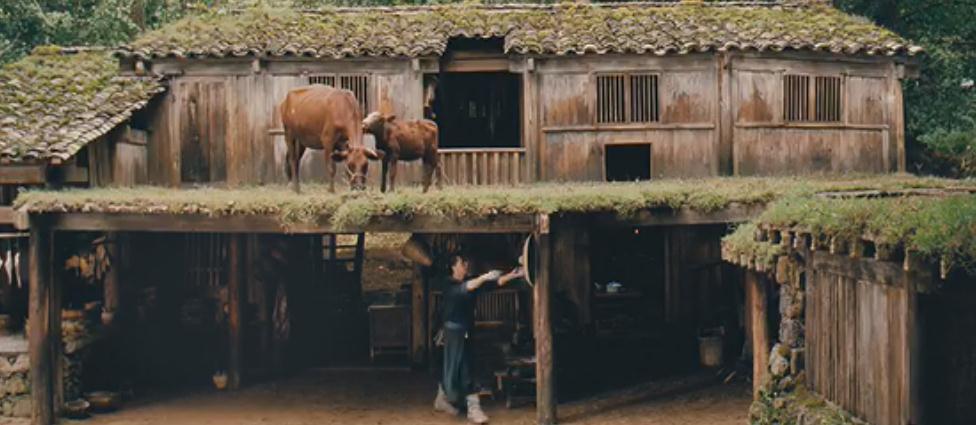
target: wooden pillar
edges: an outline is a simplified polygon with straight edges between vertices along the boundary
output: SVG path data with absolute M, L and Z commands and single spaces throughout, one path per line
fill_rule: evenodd
M 228 388 L 232 390 L 241 388 L 243 369 L 243 320 L 242 316 L 244 299 L 244 280 L 243 271 L 245 247 L 245 235 L 234 234 L 229 237 L 227 281 L 228 295 L 228 326 L 229 330 L 228 359 Z
M 925 413 L 922 393 L 923 389 L 924 340 L 923 329 L 925 328 L 924 319 L 918 305 L 920 294 L 914 289 L 913 285 L 906 285 L 907 295 L 906 318 L 905 324 L 906 328 L 906 343 L 904 349 L 905 353 L 901 358 L 907 362 L 907 381 L 903 387 L 907 392 L 906 397 L 908 401 L 906 411 L 902 413 L 902 423 L 915 425 L 929 423 L 929 418 Z
M 767 299 L 765 279 L 756 272 L 747 269 L 745 273 L 745 281 L 748 303 L 747 309 L 752 332 L 753 372 L 754 397 L 757 397 L 763 381 L 768 373 L 769 351 L 770 353 L 767 319 Z
M 61 346 L 60 339 L 61 330 L 60 287 L 53 271 L 53 233 L 44 223 L 33 220 L 30 225 L 29 270 L 29 312 L 28 310 L 30 373 L 32 412 L 32 425 L 49 425 L 55 422 L 59 405 L 57 401 L 60 385 Z
M 537 258 L 534 284 L 534 326 L 536 365 L 536 386 L 537 424 L 542 425 L 548 425 L 556 423 L 556 403 L 554 365 L 552 315 L 551 308 L 551 286 L 550 277 L 552 253 L 548 215 L 539 215 L 535 237 L 537 244 Z
M 421 266 L 415 266 L 414 271 L 413 281 L 411 285 L 411 296 L 412 304 L 411 317 L 412 321 L 411 340 L 412 363 L 414 368 L 419 368 L 425 364 L 427 355 L 427 289 Z
M 119 289 L 119 278 L 121 266 L 121 261 L 119 257 L 119 247 L 120 239 L 118 234 L 114 233 L 106 234 L 105 247 L 110 262 L 110 266 L 104 279 L 104 311 L 111 314 L 109 317 L 113 317 L 117 312 L 119 305 L 120 294 Z

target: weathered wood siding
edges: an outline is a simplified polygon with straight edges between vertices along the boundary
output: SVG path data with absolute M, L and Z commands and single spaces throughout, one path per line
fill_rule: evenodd
M 858 280 L 823 270 L 811 270 L 807 276 L 806 321 L 806 353 L 809 384 L 814 391 L 874 425 L 906 425 L 910 423 L 911 406 L 910 391 L 911 378 L 910 339 L 911 325 L 915 322 L 914 293 L 905 288 Z
M 806 58 L 789 56 L 691 54 L 665 57 L 610 55 L 557 58 L 509 58 L 509 72 L 522 73 L 522 147 L 510 150 L 445 150 L 442 155 L 448 184 L 515 184 L 528 181 L 588 181 L 605 179 L 606 147 L 618 144 L 650 144 L 652 177 L 703 177 L 723 174 L 758 175 L 894 171 L 904 168 L 903 114 L 896 66 L 882 59 L 861 61 L 833 58 Z M 148 182 L 166 185 L 189 183 L 263 184 L 284 182 L 284 136 L 269 131 L 281 128 L 277 106 L 290 88 L 306 84 L 310 74 L 368 75 L 368 102 L 373 109 L 398 115 L 402 119 L 417 119 L 423 116 L 423 74 L 438 72 L 437 60 L 385 60 L 312 61 L 295 59 L 260 64 L 237 60 L 191 63 L 165 62 L 154 66 L 153 71 L 174 73 L 168 93 L 149 110 Z M 840 77 L 842 110 L 839 122 L 784 122 L 784 74 Z M 598 122 L 598 76 L 652 75 L 656 82 L 654 118 L 646 122 Z M 303 181 L 325 181 L 324 154 L 310 150 L 303 159 Z M 398 164 L 398 182 L 403 185 L 421 182 L 420 162 Z M 374 163 L 370 179 L 378 185 L 378 163 Z
M 891 128 L 903 125 L 901 119 L 891 119 L 895 109 L 891 80 L 897 81 L 891 68 L 882 63 L 868 63 L 822 62 L 806 60 L 782 60 L 738 58 L 732 61 L 732 111 L 735 122 L 733 130 L 733 151 L 734 171 L 736 175 L 768 175 L 864 172 L 876 173 L 897 171 L 900 167 L 898 159 L 899 141 Z M 841 81 L 841 119 L 835 122 L 791 122 L 784 119 L 784 77 L 787 73 L 815 76 L 839 76 Z
M 554 181 L 601 181 L 605 179 L 605 147 L 616 144 L 651 144 L 651 176 L 656 177 L 697 177 L 718 175 L 717 127 L 718 93 L 713 56 L 694 56 L 664 59 L 658 58 L 618 57 L 611 59 L 571 58 L 540 61 L 538 65 L 542 139 L 538 147 L 540 179 Z M 596 122 L 597 101 L 596 76 L 609 73 L 634 73 L 658 75 L 658 100 L 660 118 L 657 122 L 609 124 Z

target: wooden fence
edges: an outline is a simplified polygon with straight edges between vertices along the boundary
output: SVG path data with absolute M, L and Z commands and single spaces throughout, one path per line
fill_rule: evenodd
M 523 183 L 527 180 L 524 148 L 470 148 L 466 149 L 439 149 L 440 161 L 447 177 L 445 183 L 459 185 L 511 185 Z
M 813 390 L 873 425 L 908 425 L 911 419 L 911 368 L 912 324 L 915 320 L 914 293 L 903 286 L 888 285 L 857 279 L 828 271 L 813 269 L 808 271 L 806 294 L 806 350 L 808 381 Z

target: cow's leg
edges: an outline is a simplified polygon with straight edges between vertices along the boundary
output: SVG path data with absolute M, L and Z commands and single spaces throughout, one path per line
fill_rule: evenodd
M 387 188 L 387 177 L 388 173 L 389 163 L 388 157 L 384 157 L 381 164 L 381 192 L 386 192 Z
M 395 153 L 391 153 L 389 157 L 389 184 L 389 188 L 390 192 L 395 192 L 395 183 L 397 171 L 398 157 Z
M 299 143 L 297 139 L 288 135 L 286 139 L 286 160 L 285 169 L 291 189 L 298 193 L 299 191 L 299 166 L 303 151 L 303 146 Z
M 424 173 L 423 178 L 423 193 L 427 192 L 431 184 L 433 174 L 436 168 L 436 162 L 434 165 L 425 159 L 423 162 Z

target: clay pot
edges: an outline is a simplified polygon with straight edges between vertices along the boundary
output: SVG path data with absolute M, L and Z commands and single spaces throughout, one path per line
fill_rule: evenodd
M 71 419 L 82 419 L 88 417 L 88 413 L 91 403 L 83 399 L 66 402 L 63 409 L 64 416 Z
M 119 393 L 107 391 L 98 391 L 86 394 L 85 398 L 90 404 L 92 410 L 102 412 L 112 411 L 118 409 L 121 403 L 121 397 Z
M 219 390 L 223 390 L 227 388 L 228 378 L 226 373 L 220 372 L 214 374 L 212 378 L 215 388 Z

